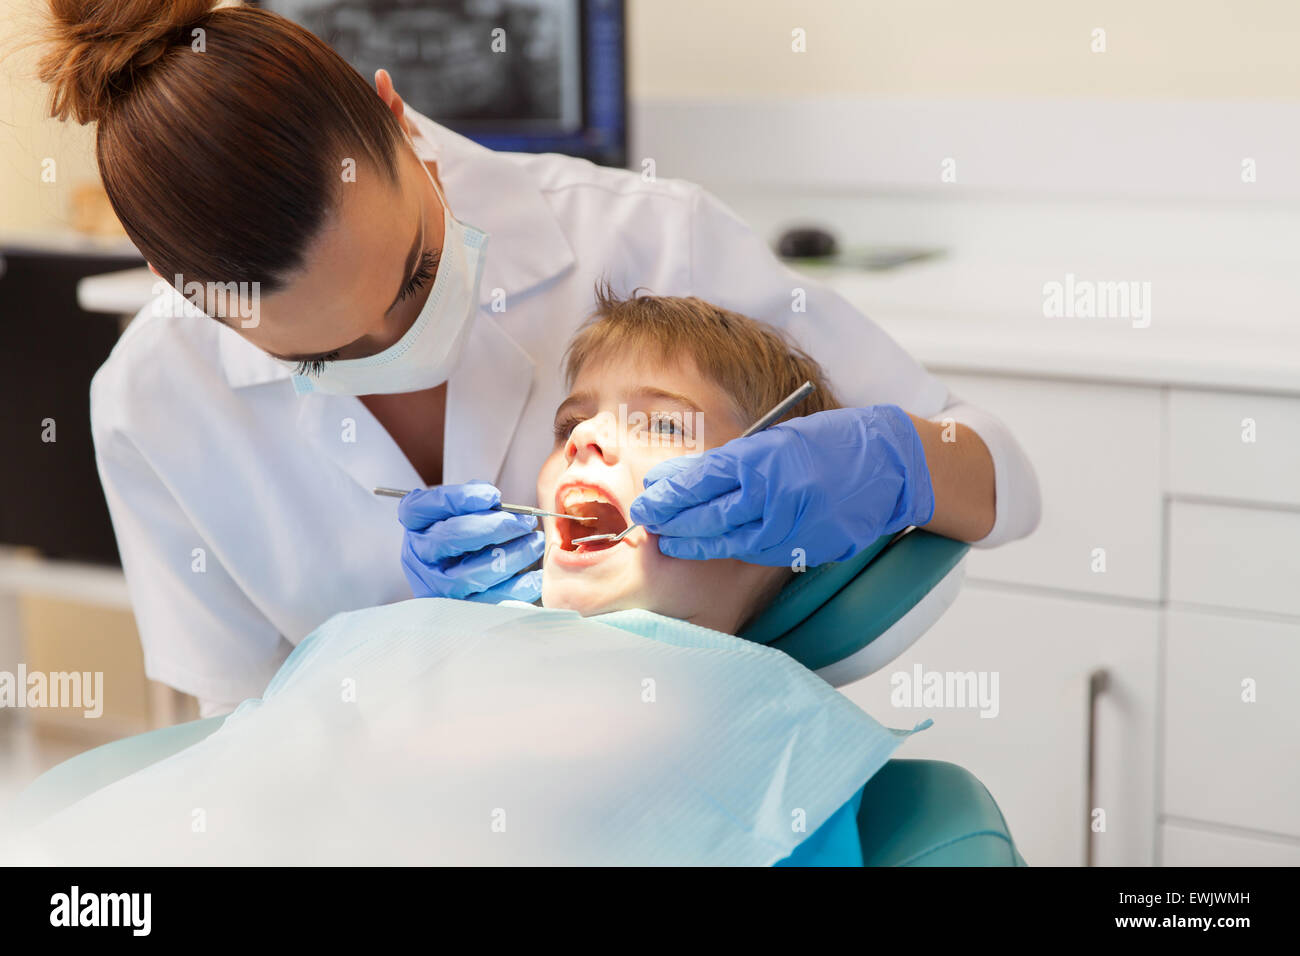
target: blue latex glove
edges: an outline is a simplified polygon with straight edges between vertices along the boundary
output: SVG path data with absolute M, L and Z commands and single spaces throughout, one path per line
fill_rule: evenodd
M 748 437 L 732 440 L 699 456 L 670 459 L 653 467 L 644 478 L 645 490 L 629 507 L 630 518 L 658 536 L 661 553 L 673 557 L 695 559 L 733 558 L 766 566 L 794 565 L 798 548 L 807 566 L 848 559 L 882 535 L 930 522 L 934 509 L 933 489 L 920 437 L 908 416 L 896 405 L 879 405 L 865 408 L 836 409 L 790 420 Z
M 541 570 L 519 573 L 539 559 L 544 551 L 544 534 L 537 529 L 537 518 L 492 509 L 502 500 L 498 489 L 488 482 L 475 481 L 414 490 L 399 501 L 398 518 L 406 529 L 401 556 L 402 567 L 415 597 L 444 597 L 496 603 L 509 599 L 534 603 L 541 595 Z

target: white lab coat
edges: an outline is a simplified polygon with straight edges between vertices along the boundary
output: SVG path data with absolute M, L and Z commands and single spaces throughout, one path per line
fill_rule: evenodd
M 98 461 L 141 637 L 147 676 L 199 697 L 208 714 L 260 693 L 291 647 L 334 613 L 407 599 L 411 592 L 398 563 L 402 536 L 393 499 L 373 496 L 372 486 L 418 487 L 422 480 L 386 431 L 355 396 L 295 395 L 286 368 L 224 326 L 197 313 L 168 317 L 147 306 L 130 325 L 91 385 L 92 423 Z M 708 192 L 682 181 L 654 180 L 565 156 L 493 153 L 409 110 L 421 154 L 436 159 L 448 199 L 457 217 L 490 233 L 480 309 L 460 365 L 449 383 L 443 480 L 449 483 L 479 478 L 496 482 L 508 502 L 533 503 L 537 469 L 551 448 L 553 411 L 563 396 L 561 362 L 566 343 L 593 310 L 593 285 L 603 276 L 621 293 L 641 286 L 657 294 L 694 295 L 784 328 L 823 365 L 845 403 L 893 403 L 924 417 L 949 416 L 972 427 L 988 445 L 996 467 L 997 523 L 982 544 L 992 545 L 1026 535 L 1038 521 L 1037 479 L 1017 443 L 998 420 L 957 400 L 876 326 L 836 295 L 784 267 L 758 237 Z M 794 289 L 806 289 L 806 312 L 792 310 Z

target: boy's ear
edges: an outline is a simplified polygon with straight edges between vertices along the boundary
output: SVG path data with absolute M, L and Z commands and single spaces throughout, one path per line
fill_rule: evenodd
M 151 263 L 147 263 L 149 269 L 154 275 L 160 279 L 165 279 L 155 266 Z

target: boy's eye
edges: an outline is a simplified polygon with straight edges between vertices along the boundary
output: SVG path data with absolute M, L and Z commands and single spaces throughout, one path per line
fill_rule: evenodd
M 681 416 L 659 413 L 652 415 L 649 424 L 650 430 L 655 432 L 680 434 L 683 430 Z

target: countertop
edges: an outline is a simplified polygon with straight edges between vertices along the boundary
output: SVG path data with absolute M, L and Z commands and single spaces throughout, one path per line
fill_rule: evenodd
M 1132 263 L 1076 262 L 1068 266 L 1048 261 L 1011 264 L 951 255 L 876 273 L 827 267 L 805 267 L 804 272 L 829 285 L 876 322 L 927 367 L 937 370 L 1300 394 L 1300 269 L 1293 265 L 1163 263 L 1135 271 Z M 1047 317 L 1044 284 L 1057 281 L 1064 290 L 1069 272 L 1074 283 L 1112 281 L 1149 283 L 1150 319 Z
M 1286 263 L 1162 263 L 1135 269 L 1132 260 L 1011 263 L 950 254 L 883 272 L 816 266 L 801 267 L 807 275 L 827 284 L 879 324 L 922 363 L 935 370 L 1300 394 L 1300 268 Z M 1149 284 L 1150 321 L 1144 328 L 1142 318 L 1051 318 L 1044 314 L 1044 284 L 1054 281 L 1065 285 L 1069 273 L 1075 283 L 1113 281 Z M 147 302 L 156 277 L 144 268 L 82 279 L 77 292 L 82 307 L 92 311 L 132 314 Z

